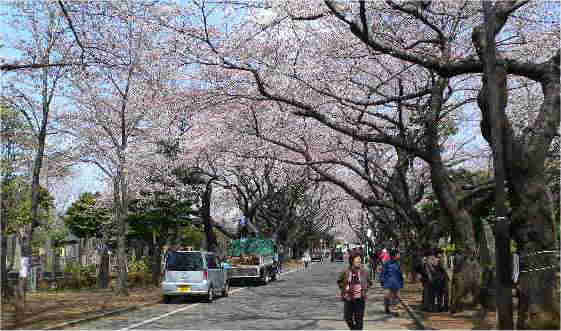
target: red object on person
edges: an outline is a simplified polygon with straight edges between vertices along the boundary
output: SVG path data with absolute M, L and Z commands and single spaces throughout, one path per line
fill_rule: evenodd
M 382 251 L 379 256 L 380 260 L 384 263 L 390 260 L 390 256 L 388 252 L 387 251 L 385 252 Z

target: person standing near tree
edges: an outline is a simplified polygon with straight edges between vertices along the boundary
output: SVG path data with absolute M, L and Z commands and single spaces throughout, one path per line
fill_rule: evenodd
M 392 299 L 397 300 L 399 296 L 399 291 L 403 286 L 403 275 L 401 270 L 399 261 L 400 257 L 399 251 L 396 249 L 392 249 L 390 252 L 390 260 L 384 263 L 382 269 L 382 274 L 380 280 L 386 290 L 386 293 L 384 299 L 385 313 L 395 315 L 393 316 L 398 316 L 398 313 L 390 313 L 390 306 Z
M 378 264 L 378 258 L 376 253 L 375 255 L 374 251 L 370 256 L 370 278 L 373 282 L 375 280 L 375 276 Z
M 367 298 L 368 282 L 368 272 L 362 268 L 362 260 L 360 255 L 355 255 L 351 254 L 349 258 L 349 268 L 341 273 L 337 282 L 341 292 L 341 297 L 344 302 L 344 319 L 351 330 L 362 330 L 364 317 L 365 303 Z
M 433 281 L 434 285 L 434 294 L 436 301 L 435 311 L 440 312 L 444 311 L 448 311 L 448 285 L 449 279 L 446 270 L 444 266 L 445 261 L 443 261 L 442 250 L 438 249 L 434 253 L 435 259 L 435 265 L 434 269 L 435 273 Z

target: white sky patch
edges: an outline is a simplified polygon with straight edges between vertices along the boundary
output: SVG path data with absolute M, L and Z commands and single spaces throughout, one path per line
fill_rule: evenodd
M 250 17 L 250 20 L 255 23 L 262 26 L 268 26 L 272 24 L 277 18 L 279 14 L 275 11 L 270 9 L 259 9 L 257 10 L 256 10 L 254 15 Z

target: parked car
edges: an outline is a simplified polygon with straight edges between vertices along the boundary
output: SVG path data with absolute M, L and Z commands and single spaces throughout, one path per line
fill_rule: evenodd
M 323 262 L 323 254 L 321 253 L 315 253 L 311 255 L 311 261 L 314 262 Z
M 162 284 L 162 289 L 164 302 L 168 304 L 172 296 L 202 296 L 206 298 L 207 302 L 212 302 L 217 295 L 228 296 L 229 290 L 229 280 L 227 276 L 227 270 L 219 263 L 218 258 L 214 253 L 202 251 L 172 251 L 167 254 L 164 271 L 164 278 Z

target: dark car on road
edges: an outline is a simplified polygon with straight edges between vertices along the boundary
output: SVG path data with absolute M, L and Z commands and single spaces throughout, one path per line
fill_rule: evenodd
M 333 261 L 336 262 L 344 262 L 344 253 L 342 252 L 335 252 L 333 256 Z

